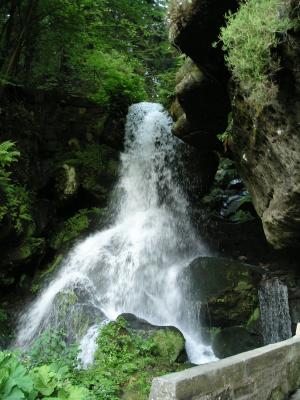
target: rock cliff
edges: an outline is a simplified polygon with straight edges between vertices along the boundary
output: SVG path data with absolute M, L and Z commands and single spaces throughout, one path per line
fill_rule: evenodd
M 80 236 L 101 225 L 105 219 L 109 197 L 118 177 L 119 153 L 123 145 L 124 125 L 128 105 L 117 105 L 109 111 L 88 99 L 49 91 L 29 90 L 7 86 L 1 101 L 0 111 L 1 115 L 0 129 L 1 133 L 1 141 L 12 140 L 20 153 L 20 159 L 14 164 L 11 179 L 18 187 L 23 197 L 19 199 L 22 203 L 15 216 L 7 214 L 0 222 L 1 253 L 0 270 L 0 295 L 11 292 L 12 287 L 37 290 L 41 278 L 45 278 L 45 274 L 54 270 L 61 260 L 63 252 Z M 40 268 L 40 272 L 31 287 L 31 279 Z M 13 219 L 18 221 L 19 225 L 17 230 Z M 22 216 L 22 212 L 26 207 L 26 215 Z
M 230 127 L 226 140 L 230 147 L 231 154 L 252 198 L 255 209 L 262 221 L 264 232 L 268 241 L 276 248 L 297 247 L 300 242 L 300 141 L 299 137 L 300 115 L 300 75 L 299 71 L 300 59 L 300 30 L 299 5 L 297 1 L 287 1 L 282 3 L 281 13 L 289 18 L 292 27 L 283 34 L 276 46 L 271 46 L 268 51 L 279 64 L 275 74 L 269 77 L 276 90 L 275 96 L 269 101 L 256 108 L 247 98 L 241 81 L 233 77 L 225 62 L 226 53 L 219 38 L 221 27 L 226 26 L 225 14 L 239 12 L 239 1 L 229 0 L 220 2 L 215 0 L 173 1 L 170 10 L 170 41 L 189 57 L 177 75 L 176 101 L 172 108 L 173 117 L 176 121 L 173 133 L 186 142 L 195 145 L 202 154 L 214 151 L 222 152 L 221 145 L 216 136 L 225 132 L 230 118 Z M 264 19 L 268 21 L 267 14 Z

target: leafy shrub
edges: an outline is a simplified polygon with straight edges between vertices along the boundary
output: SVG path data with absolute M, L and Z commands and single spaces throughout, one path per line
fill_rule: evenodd
M 179 370 L 183 368 L 183 364 L 178 364 L 171 353 L 173 352 L 176 345 L 184 346 L 183 338 L 171 330 L 164 333 L 158 332 L 145 339 L 137 334 L 130 331 L 125 320 L 119 317 L 116 322 L 113 322 L 103 327 L 97 341 L 98 345 L 94 363 L 87 371 L 79 371 L 76 380 L 79 381 L 88 388 L 92 389 L 97 399 L 106 400 L 117 400 L 121 398 L 145 400 L 148 399 L 151 383 L 154 377 Z
M 131 60 L 117 51 L 111 51 L 109 54 L 101 51 L 94 51 L 94 52 L 87 54 L 84 65 L 82 66 L 81 73 L 82 79 L 90 80 L 92 76 L 94 91 L 90 96 L 92 100 L 96 101 L 103 106 L 113 106 L 112 102 L 115 100 L 119 103 L 122 98 L 130 103 L 145 100 L 147 96 L 145 89 L 145 82 L 143 77 L 137 73 L 137 70 L 142 68 L 138 62 L 132 59 Z
M 27 353 L 25 359 L 27 364 L 31 367 L 35 367 L 40 366 L 46 364 L 54 364 L 60 367 L 66 367 L 71 370 L 77 367 L 78 346 L 74 344 L 67 344 L 67 336 L 63 331 L 56 332 L 52 330 L 48 330 L 41 334 L 39 338 L 36 339 Z
M 16 232 L 19 233 L 23 231 L 24 225 L 26 222 L 33 221 L 30 212 L 30 202 L 29 195 L 25 188 L 14 183 L 11 178 L 11 172 L 9 168 L 11 164 L 17 162 L 20 155 L 20 153 L 16 148 L 14 143 L 10 141 L 5 141 L 0 144 L 0 189 L 2 200 L 0 207 L 0 223 L 7 215 L 12 222 Z
M 0 144 L 0 166 L 2 170 L 8 166 L 10 166 L 12 163 L 17 161 L 20 155 L 20 152 L 15 149 L 15 145 L 13 142 L 9 141 L 5 141 Z
M 29 397 L 33 391 L 33 382 L 26 369 L 19 361 L 15 355 L 11 353 L 5 352 L 0 352 L 0 397 L 2 400 L 25 399 L 35 399 L 35 397 Z
M 223 43 L 223 48 L 226 53 L 225 59 L 235 78 L 245 92 L 250 102 L 258 108 L 271 101 L 276 92 L 276 86 L 272 81 L 272 79 L 280 67 L 280 60 L 273 55 L 272 51 L 281 41 L 285 40 L 287 31 L 292 28 L 293 25 L 286 13 L 286 3 L 282 0 L 249 0 L 242 3 L 237 13 L 234 14 L 230 13 L 227 17 L 227 26 L 221 29 L 221 33 L 220 38 Z
M 34 369 L 30 372 L 30 376 L 32 380 L 35 393 L 34 393 L 37 397 L 32 398 L 46 399 L 61 400 L 87 400 L 91 399 L 91 395 L 87 389 L 82 387 L 72 385 L 69 380 L 70 375 L 67 367 L 58 367 L 54 364 L 50 365 L 44 365 L 40 367 Z
M 70 375 L 68 367 L 61 367 L 56 364 L 44 365 L 30 369 L 25 367 L 16 354 L 8 352 L 0 352 L 0 396 L 1 400 L 34 400 L 38 399 L 68 400 L 88 400 L 92 398 L 88 390 L 82 387 L 73 385 L 70 380 Z

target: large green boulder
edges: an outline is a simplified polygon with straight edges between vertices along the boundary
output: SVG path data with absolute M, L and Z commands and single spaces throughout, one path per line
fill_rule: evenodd
M 155 326 L 130 314 L 123 314 L 113 321 L 101 328 L 97 341 L 98 346 L 93 363 L 86 371 L 79 372 L 82 381 L 88 385 L 93 381 L 93 389 L 97 399 L 148 400 L 152 381 L 154 377 L 160 376 L 185 369 L 188 365 L 179 358 L 185 348 L 185 340 L 181 332 L 177 328 Z
M 178 328 L 171 326 L 162 326 L 154 325 L 143 319 L 137 317 L 133 314 L 127 313 L 119 315 L 119 318 L 123 318 L 127 324 L 127 328 L 132 334 L 140 336 L 145 340 L 152 338 L 158 348 L 158 352 L 168 361 L 173 362 L 177 361 L 182 362 L 188 361 L 188 358 L 185 347 L 185 340 L 183 335 Z

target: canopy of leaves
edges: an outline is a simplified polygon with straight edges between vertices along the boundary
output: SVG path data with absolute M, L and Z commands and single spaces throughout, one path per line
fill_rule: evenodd
M 7 82 L 46 89 L 57 88 L 76 94 L 87 95 L 106 105 L 113 102 L 118 95 L 129 102 L 142 100 L 153 93 L 154 76 L 166 69 L 173 67 L 173 54 L 168 44 L 164 20 L 165 8 L 162 3 L 154 0 L 4 0 L 0 5 L 0 69 L 2 82 Z

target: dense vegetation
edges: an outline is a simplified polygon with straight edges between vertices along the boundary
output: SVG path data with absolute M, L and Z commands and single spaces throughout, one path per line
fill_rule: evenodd
M 287 31 L 293 27 L 292 22 L 286 12 L 285 3 L 281 0 L 251 0 L 242 3 L 237 13 L 227 15 L 227 26 L 222 28 L 220 38 L 223 43 L 223 48 L 226 54 L 225 58 L 233 74 L 233 76 L 239 83 L 250 103 L 258 109 L 273 100 L 276 93 L 276 74 L 280 67 L 280 60 L 274 56 L 273 51 L 279 43 L 285 40 Z
M 147 93 L 154 95 L 153 89 L 154 83 L 159 83 L 156 76 L 175 66 L 170 48 L 167 43 L 164 22 L 165 7 L 161 2 L 150 0 L 136 1 L 118 0 L 80 0 L 76 1 L 64 0 L 13 0 L 0 2 L 0 79 L 4 82 L 46 89 L 54 88 L 82 95 L 86 94 L 102 104 L 109 105 L 117 98 L 123 97 L 131 102 L 147 98 Z
M 117 174 L 117 156 L 110 149 L 102 144 L 104 139 L 98 139 L 112 115 L 115 120 L 114 125 L 107 128 L 111 136 L 111 131 L 120 129 L 129 105 L 142 100 L 159 98 L 166 102 L 171 92 L 176 65 L 176 60 L 167 39 L 165 24 L 166 5 L 164 1 L 150 0 L 76 0 L 5 0 L 0 3 L 0 99 L 1 103 L 0 146 L 0 230 L 6 231 L 0 235 L 16 247 L 19 242 L 23 242 L 23 246 L 13 258 L 25 260 L 33 253 L 43 253 L 46 247 L 58 251 L 58 243 L 62 246 L 88 228 L 87 215 L 92 215 L 94 207 L 105 206 L 108 188 Z M 40 152 L 49 153 L 47 146 L 41 151 L 41 141 L 47 141 L 47 133 L 53 143 L 53 133 L 49 133 L 49 116 L 53 111 L 53 104 L 32 106 L 33 99 L 39 93 L 48 93 L 52 103 L 71 103 L 69 116 L 64 106 L 60 107 L 60 116 L 56 115 L 54 133 L 60 128 L 72 138 L 62 138 L 60 147 L 56 144 L 47 168 L 52 176 L 45 177 L 44 188 L 38 187 L 32 176 L 44 172 L 37 172 L 41 164 L 49 162 L 44 159 L 39 161 Z M 39 226 L 36 208 L 41 196 L 61 207 L 63 201 L 77 189 L 90 193 L 83 195 L 89 199 L 76 204 L 72 213 L 52 222 L 53 227 L 58 223 L 62 232 L 56 232 L 51 239 L 51 230 L 37 233 Z M 74 126 L 74 119 L 84 119 L 84 114 L 91 105 L 88 101 L 96 103 L 100 111 L 91 123 L 94 127 L 88 128 L 88 117 L 83 121 L 81 130 L 90 130 L 88 139 L 84 139 Z M 6 265 L 12 264 L 10 254 L 3 270 L 0 266 L 0 285 L 14 283 Z M 72 97 L 78 97 L 83 105 L 73 109 Z M 72 175 L 78 182 L 69 182 L 69 188 L 63 186 Z M 112 145 L 121 149 L 122 145 L 118 137 Z M 69 218 L 72 226 L 67 228 L 64 224 Z M 66 237 L 64 230 L 75 229 Z M 56 187 L 49 189 L 47 179 Z M 50 109 L 45 116 L 42 109 Z M 12 92 L 18 101 L 10 98 Z
M 87 369 L 78 369 L 78 349 L 76 345 L 66 347 L 67 339 L 63 332 L 46 332 L 37 340 L 29 351 L 20 355 L 10 352 L 0 352 L 0 395 L 2 400 L 35 400 L 39 399 L 64 400 L 117 400 L 121 397 L 130 400 L 142 400 L 148 398 L 152 378 L 173 371 L 182 369 L 184 365 L 176 362 L 184 346 L 183 337 L 177 332 L 170 329 L 160 330 L 149 335 L 145 338 L 138 334 L 131 331 L 124 319 L 119 317 L 117 321 L 110 323 L 103 328 L 98 338 L 98 349 L 96 353 L 94 363 Z
M 122 146 L 124 120 L 129 104 L 144 100 L 158 100 L 168 102 L 173 86 L 177 61 L 167 39 L 165 23 L 166 6 L 164 1 L 146 0 L 6 0 L 0 2 L 0 229 L 2 258 L 0 264 L 0 400 L 87 400 L 140 399 L 148 398 L 152 377 L 183 368 L 177 361 L 177 350 L 184 350 L 184 338 L 177 332 L 162 330 L 146 338 L 131 331 L 123 320 L 105 326 L 98 339 L 99 346 L 94 363 L 87 370 L 78 368 L 79 347 L 62 332 L 46 331 L 23 353 L 4 350 L 14 339 L 16 303 L 37 292 L 59 265 L 74 242 L 95 227 L 99 229 L 107 218 L 108 198 L 118 175 L 118 153 Z

